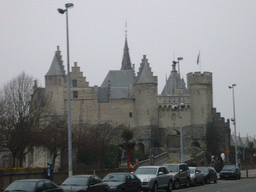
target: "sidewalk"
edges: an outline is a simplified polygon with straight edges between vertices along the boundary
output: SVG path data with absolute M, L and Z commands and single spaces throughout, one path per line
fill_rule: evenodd
M 251 178 L 256 178 L 256 169 L 249 169 L 248 172 L 248 177 Z M 247 176 L 246 170 L 241 170 L 241 178 L 246 178 Z

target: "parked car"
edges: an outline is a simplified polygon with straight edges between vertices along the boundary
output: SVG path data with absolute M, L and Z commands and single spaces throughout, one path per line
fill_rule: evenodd
M 198 169 L 204 173 L 205 184 L 206 183 L 208 184 L 212 181 L 214 181 L 214 183 L 217 183 L 217 174 L 216 170 L 212 167 L 198 167 Z
M 45 179 L 25 179 L 21 180 L 17 180 L 11 183 L 4 191 L 5 192 L 10 192 L 19 191 L 26 192 L 24 191 L 31 192 L 63 192 L 63 189 L 57 186 L 56 184 L 49 180 Z
M 103 182 L 108 184 L 111 192 L 124 192 L 122 191 L 129 192 L 140 192 L 141 190 L 141 182 L 139 178 L 132 173 L 123 173 L 119 172 L 121 173 L 110 173 L 103 178 Z
M 178 163 L 174 164 L 164 164 L 164 166 L 166 166 L 170 172 L 171 176 L 172 174 L 174 179 L 173 183 L 173 187 L 176 189 L 177 189 L 182 185 L 186 185 L 184 186 L 189 187 L 190 185 L 190 174 L 188 166 L 186 163 Z
M 239 167 L 235 165 L 225 165 L 221 171 L 220 172 L 220 179 L 228 178 L 239 179 L 241 178 L 241 173 Z
M 172 187 L 173 177 L 165 166 L 139 166 L 141 167 L 137 168 L 134 174 L 140 179 L 142 183 L 142 188 L 140 188 L 144 191 L 151 190 L 151 192 L 156 192 L 158 188 L 159 189 L 166 189 L 166 191 L 172 191 Z
M 65 192 L 74 192 L 78 191 L 89 192 L 108 192 L 109 190 L 109 186 L 101 180 L 98 176 L 94 175 L 75 175 L 67 178 L 60 186 L 64 191 Z
M 196 184 L 200 184 L 204 185 L 205 183 L 204 177 L 204 173 L 201 171 L 196 167 L 189 167 L 190 173 L 190 184 L 194 186 L 198 185 Z

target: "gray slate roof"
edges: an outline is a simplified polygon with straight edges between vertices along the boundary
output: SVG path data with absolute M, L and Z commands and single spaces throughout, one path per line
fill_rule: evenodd
M 51 65 L 49 70 L 45 76 L 64 76 L 65 74 L 62 58 L 62 57 L 59 50 L 59 46 L 58 46 L 56 51 Z
M 140 67 L 138 74 L 138 77 L 135 83 L 136 84 L 147 84 L 145 83 L 157 84 L 157 82 L 154 77 L 152 71 L 151 73 L 151 68 L 149 66 L 148 60 L 146 59 L 146 55 L 144 55 Z
M 179 92 L 179 83 L 178 85 L 180 78 L 178 74 L 176 69 L 176 65 L 173 64 L 172 67 L 173 67 L 170 75 L 167 81 L 166 82 L 166 83 L 162 92 L 161 95 L 169 95 L 178 94 Z M 182 91 L 183 89 L 183 94 L 185 93 L 186 95 L 187 91 L 187 90 L 185 82 L 183 78 L 181 80 L 181 86 L 180 84 Z
M 99 88 L 98 94 L 99 102 L 104 102 L 108 101 L 108 86 L 110 86 L 110 94 L 112 99 L 115 99 L 128 98 L 129 94 L 129 86 L 132 86 L 134 82 L 134 71 L 132 70 L 111 70 L 107 75 L 102 84 Z
M 127 37 L 125 40 L 124 52 L 123 54 L 122 65 L 121 70 L 132 70 L 130 58 L 129 54 L 129 50 L 127 41 Z

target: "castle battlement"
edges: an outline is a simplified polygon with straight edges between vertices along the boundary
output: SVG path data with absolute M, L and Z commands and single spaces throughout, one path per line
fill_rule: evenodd
M 187 74 L 187 80 L 188 84 L 212 84 L 212 73 L 210 72 L 202 72 L 204 73 L 199 72 L 191 73 L 193 72 Z

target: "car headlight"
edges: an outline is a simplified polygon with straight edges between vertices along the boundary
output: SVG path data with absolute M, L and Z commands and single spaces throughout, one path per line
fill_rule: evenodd
M 143 179 L 143 182 L 148 182 L 152 179 L 150 178 L 147 178 Z

